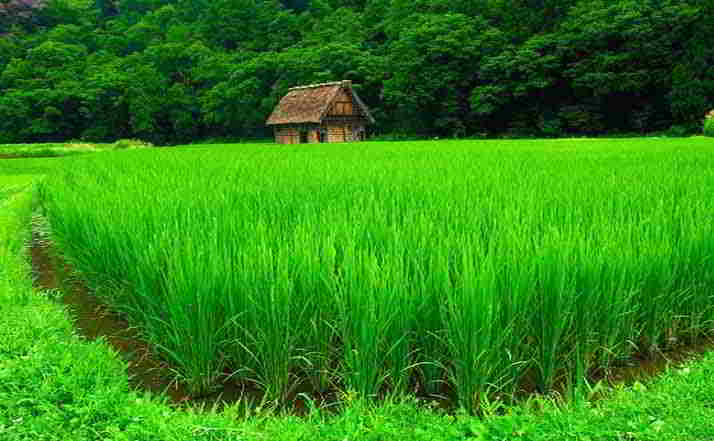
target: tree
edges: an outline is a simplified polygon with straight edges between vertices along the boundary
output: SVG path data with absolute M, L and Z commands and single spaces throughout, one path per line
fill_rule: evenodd
M 80 80 L 84 67 L 84 63 L 87 52 L 84 46 L 48 41 L 28 51 L 25 59 L 14 58 L 6 67 L 0 77 L 0 85 L 10 97 L 1 104 L 0 114 L 5 118 L 5 125 L 9 121 L 22 121 L 18 118 L 25 118 L 25 123 L 15 129 L 25 138 L 38 141 L 43 140 L 69 139 L 78 136 L 82 131 L 84 123 L 81 111 L 82 89 Z M 16 110 L 5 106 L 17 106 Z
M 82 136 L 94 139 L 136 136 L 159 142 L 176 142 L 204 136 L 264 136 L 266 117 L 290 86 L 350 78 L 377 118 L 377 132 L 398 131 L 429 136 L 459 136 L 483 132 L 544 135 L 660 130 L 678 124 L 694 130 L 714 99 L 714 3 L 707 0 L 279 0 L 0 0 L 0 126 L 17 140 L 57 139 Z
M 270 48 L 270 43 L 276 33 L 292 31 L 288 29 L 276 29 L 271 26 L 274 20 L 281 12 L 281 8 L 276 0 L 214 0 L 208 5 L 201 18 L 202 35 L 212 44 L 228 50 L 247 50 L 264 51 Z
M 100 19 L 104 20 L 109 19 L 118 15 L 119 13 L 119 0 L 95 0 L 94 3 L 95 8 L 99 11 L 99 15 Z
M 37 20 L 38 16 L 37 12 L 46 6 L 46 0 L 0 0 L 0 33 L 9 32 L 13 25 L 19 24 L 28 26 L 34 24 Z
M 85 118 L 91 122 L 81 134 L 81 138 L 96 141 L 112 141 L 116 139 L 131 137 L 133 132 L 130 126 L 129 91 L 130 77 L 121 65 L 121 59 L 107 54 L 98 54 L 88 61 L 88 73 L 83 82 L 83 96 L 82 107 Z
M 414 14 L 408 21 L 396 40 L 390 43 L 388 61 L 391 74 L 384 83 L 384 102 L 393 110 L 402 130 L 445 135 L 465 135 L 469 127 L 470 104 L 468 99 L 471 91 L 480 81 L 476 68 L 483 57 L 497 53 L 505 44 L 503 35 L 496 29 L 492 28 L 481 18 L 474 18 L 461 14 Z
M 627 0 L 615 3 L 598 0 L 580 2 L 553 32 L 532 37 L 522 44 L 484 60 L 480 70 L 487 83 L 475 89 L 471 97 L 471 103 L 477 112 L 491 122 L 491 129 L 505 130 L 511 125 L 562 127 L 567 131 L 590 133 L 607 130 L 646 130 L 667 127 L 672 117 L 665 99 L 672 89 L 672 67 L 683 55 L 681 43 L 697 16 L 697 9 L 679 2 L 661 1 L 644 3 Z M 530 115 L 531 120 L 519 121 L 520 115 Z
M 698 128 L 703 114 L 711 109 L 714 98 L 714 45 L 712 41 L 714 34 L 714 3 L 707 1 L 698 1 L 693 3 L 697 10 L 696 19 L 680 33 L 681 55 L 673 65 L 672 74 L 672 89 L 667 96 L 671 112 L 676 123 L 683 124 L 693 129 Z
M 272 53 L 257 56 L 236 66 L 227 79 L 218 82 L 201 97 L 202 112 L 204 121 L 217 135 L 237 137 L 263 135 L 267 133 L 264 122 L 277 100 L 271 90 L 278 79 L 278 69 L 280 65 L 279 55 Z

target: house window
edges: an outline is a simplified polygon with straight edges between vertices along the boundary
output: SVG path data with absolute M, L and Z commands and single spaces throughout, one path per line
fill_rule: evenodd
M 308 131 L 302 130 L 300 132 L 299 139 L 299 143 L 308 143 Z

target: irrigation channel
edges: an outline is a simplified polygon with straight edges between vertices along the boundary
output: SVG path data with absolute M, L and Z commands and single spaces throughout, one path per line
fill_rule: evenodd
M 130 386 L 137 390 L 146 390 L 158 395 L 163 394 L 176 406 L 194 405 L 219 406 L 244 401 L 251 403 L 260 403 L 260 392 L 250 384 L 240 384 L 230 381 L 230 373 L 226 373 L 226 380 L 218 390 L 207 396 L 195 397 L 190 396 L 186 387 L 176 380 L 173 371 L 125 320 L 95 297 L 81 280 L 74 275 L 71 267 L 65 263 L 45 233 L 38 226 L 33 226 L 31 243 L 29 247 L 35 290 L 58 293 L 57 297 L 66 307 L 79 335 L 91 341 L 103 338 L 126 362 Z M 595 373 L 588 379 L 593 385 L 599 381 L 609 385 L 622 384 L 631 384 L 651 378 L 671 367 L 675 367 L 704 353 L 714 350 L 714 341 L 707 341 L 694 345 L 683 345 L 652 357 L 634 356 L 627 365 L 616 366 L 606 373 Z M 336 405 L 338 395 L 335 390 L 332 394 L 312 398 L 323 406 Z M 298 415 L 309 409 L 304 399 L 296 397 L 289 406 Z M 434 397 L 421 397 L 436 402 L 443 408 L 453 411 L 455 401 Z M 597 399 L 602 396 L 595 394 L 590 398 Z M 309 395 L 311 391 L 302 391 Z
M 176 381 L 171 367 L 159 359 L 156 353 L 120 315 L 109 309 L 95 297 L 81 280 L 73 276 L 73 270 L 58 254 L 45 233 L 33 228 L 29 250 L 32 266 L 34 288 L 38 290 L 58 293 L 57 297 L 66 307 L 78 334 L 91 341 L 103 338 L 126 362 L 130 386 L 136 389 L 150 391 L 156 394 L 166 394 L 172 404 L 208 404 L 232 403 L 241 400 L 258 398 L 254 390 L 247 390 L 231 383 L 226 383 L 222 389 L 209 396 L 199 397 L 190 397 L 184 386 Z

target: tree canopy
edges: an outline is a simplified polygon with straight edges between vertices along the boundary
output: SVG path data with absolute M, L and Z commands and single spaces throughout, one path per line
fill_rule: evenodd
M 549 136 L 695 129 L 714 102 L 714 5 L 708 0 L 341 0 L 0 0 L 0 142 L 23 142 L 83 139 L 98 141 L 136 136 L 157 143 L 173 143 L 213 137 L 245 138 L 269 135 L 263 123 L 276 103 L 290 86 L 350 78 L 376 117 L 375 132 L 436 136 L 510 135 Z

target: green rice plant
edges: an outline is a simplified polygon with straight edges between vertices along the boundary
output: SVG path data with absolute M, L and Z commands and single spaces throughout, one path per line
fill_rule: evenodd
M 451 380 L 455 386 L 459 397 L 460 404 L 467 409 L 471 410 L 501 383 L 501 355 L 504 349 L 502 343 L 507 330 L 495 328 L 499 305 L 497 297 L 490 294 L 495 280 L 496 270 L 488 260 L 480 264 L 474 259 L 479 259 L 479 255 L 473 256 L 468 247 L 455 257 L 461 261 L 456 264 L 452 285 L 447 294 L 442 320 L 446 325 L 446 334 L 448 342 L 451 368 L 450 373 Z
M 336 384 L 335 371 L 332 365 L 337 358 L 335 345 L 338 334 L 334 320 L 337 314 L 336 305 L 333 300 L 339 286 L 336 271 L 338 267 L 338 248 L 335 237 L 328 235 L 319 241 L 310 241 L 310 234 L 307 228 L 302 227 L 296 230 L 296 242 L 309 246 L 304 247 L 303 259 L 300 266 L 296 271 L 296 288 L 305 294 L 303 298 L 310 299 L 310 311 L 306 318 L 307 324 L 301 329 L 292 329 L 292 331 L 302 333 L 304 344 L 304 368 L 302 373 L 308 380 L 314 390 L 322 394 L 326 393 Z
M 364 398 L 413 392 L 452 397 L 471 411 L 494 397 L 505 399 L 533 390 L 548 393 L 582 383 L 587 373 L 604 372 L 634 355 L 668 350 L 680 341 L 694 341 L 714 331 L 713 273 L 714 228 L 708 218 L 714 208 L 713 143 L 705 138 L 683 139 L 504 141 L 459 141 L 296 146 L 251 145 L 126 151 L 76 158 L 41 184 L 40 197 L 57 246 L 97 295 L 137 326 L 197 396 L 209 392 L 225 381 L 256 383 L 268 401 L 283 403 L 300 394 L 328 395 L 336 390 L 351 390 Z

